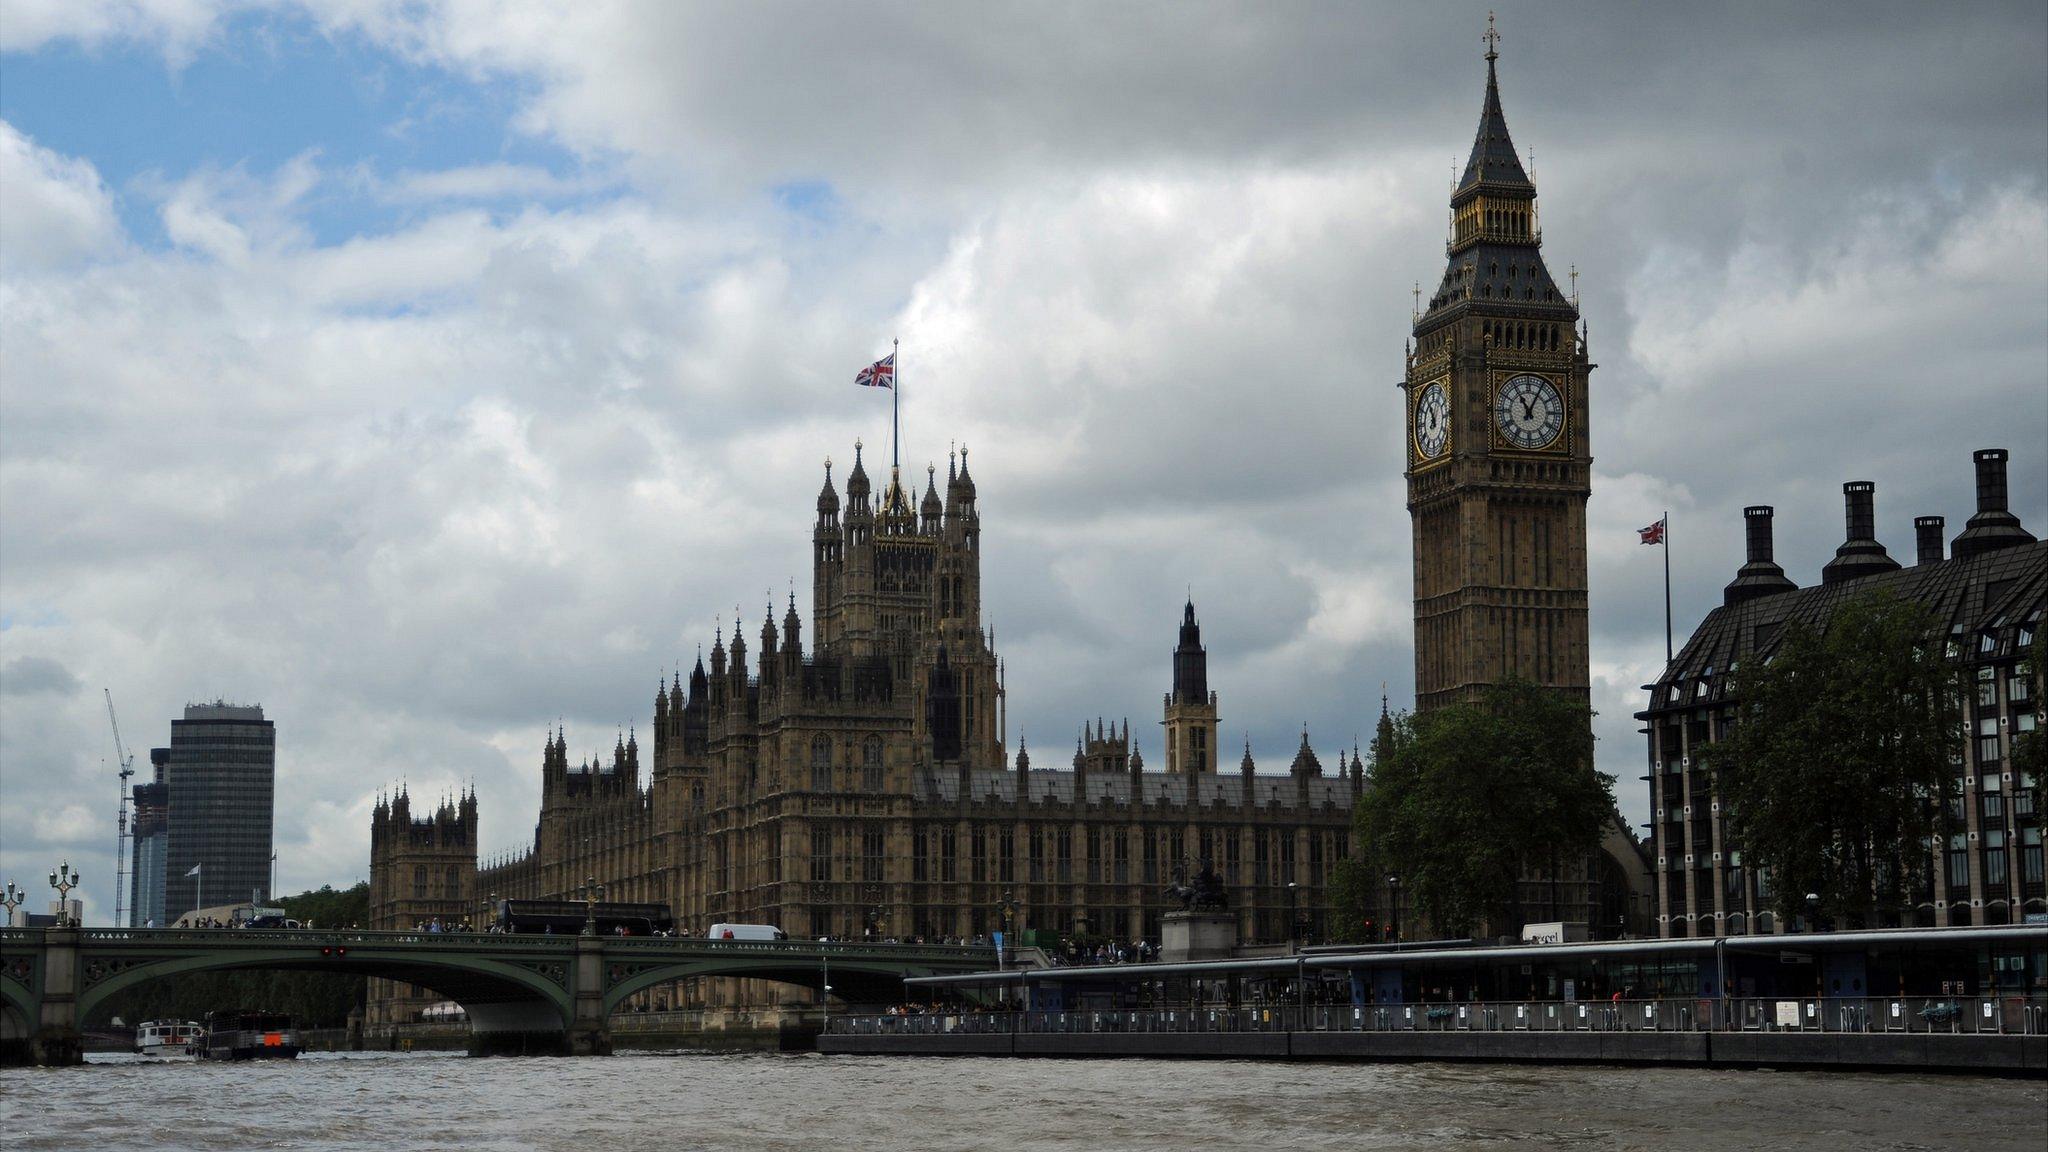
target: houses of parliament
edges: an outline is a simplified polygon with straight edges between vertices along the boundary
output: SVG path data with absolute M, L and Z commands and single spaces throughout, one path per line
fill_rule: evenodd
M 722 922 L 767 923 L 809 937 L 974 938 L 1004 928 L 1156 940 L 1173 870 L 1209 860 L 1226 879 L 1244 938 L 1271 941 L 1326 933 L 1324 888 L 1348 850 L 1350 808 L 1363 783 L 1363 761 L 1340 750 L 1335 771 L 1325 771 L 1306 734 L 1285 775 L 1256 773 L 1249 749 L 1228 769 L 1220 758 L 1219 711 L 1193 602 L 1183 605 L 1163 710 L 1164 770 L 1149 771 L 1128 722 L 1083 724 L 1066 767 L 1036 767 L 1021 740 L 1013 759 L 1006 745 L 1002 664 L 981 621 L 982 522 L 965 451 L 950 463 L 942 497 L 933 472 L 917 502 L 894 474 L 876 495 L 858 446 L 842 500 L 828 470 L 815 507 L 810 643 L 793 595 L 778 623 L 771 605 L 752 653 L 739 629 L 715 635 L 708 662 L 656 689 L 650 746 L 624 735 L 605 758 L 571 761 L 567 733 L 552 731 L 540 752 L 542 800 L 532 846 L 509 858 L 479 863 L 473 793 L 416 819 L 404 792 L 376 806 L 372 826 L 371 921 L 378 928 L 475 919 L 485 898 L 569 899 L 589 877 L 605 885 L 606 899 L 668 904 L 685 932 Z M 368 1023 L 396 1023 L 433 995 L 377 982 Z M 709 980 L 658 1006 L 706 1005 L 784 993 Z
M 815 508 L 810 614 L 768 606 L 751 653 L 738 619 L 687 675 L 657 688 L 649 747 L 622 733 L 606 757 L 572 760 L 568 734 L 553 730 L 539 752 L 542 797 L 532 845 L 507 858 L 478 862 L 474 795 L 416 817 L 404 793 L 376 805 L 372 834 L 371 917 L 378 928 L 474 918 L 484 898 L 570 898 L 587 877 L 605 884 L 607 898 L 668 904 L 685 931 L 719 922 L 772 923 L 797 936 L 971 938 L 1004 928 L 1156 939 L 1173 869 L 1209 861 L 1220 872 L 1245 941 L 1327 937 L 1326 887 L 1349 852 L 1350 812 L 1366 781 L 1356 747 L 1325 771 L 1306 734 L 1285 772 L 1256 772 L 1249 749 L 1228 767 L 1194 604 L 1182 605 L 1162 702 L 1163 764 L 1149 771 L 1128 722 L 1083 724 L 1066 766 L 1036 765 L 1020 740 L 1012 757 L 1005 725 L 1004 667 L 982 618 L 983 518 L 964 450 L 916 496 L 893 469 L 877 495 L 857 446 L 842 498 L 828 466 Z M 1418 307 L 1402 385 L 1409 503 L 1413 523 L 1417 704 L 1422 710 L 1465 699 L 1512 674 L 1584 699 L 1589 691 L 1585 514 L 1592 465 L 1587 431 L 1589 359 L 1574 300 L 1559 290 L 1542 261 L 1534 189 L 1507 134 L 1490 41 L 1482 118 L 1463 177 L 1452 193 L 1448 268 L 1426 311 Z M 1607 851 L 1526 883 L 1556 917 L 1610 925 L 1643 862 L 1617 821 Z M 415 990 L 373 987 L 369 1024 L 406 1020 Z M 673 990 L 672 1007 L 771 995 L 715 985 Z

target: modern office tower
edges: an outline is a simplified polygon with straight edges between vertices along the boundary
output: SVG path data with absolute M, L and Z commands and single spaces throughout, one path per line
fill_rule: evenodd
M 164 926 L 168 831 L 168 790 L 165 777 L 171 749 L 151 748 L 152 780 L 133 787 L 133 846 L 134 860 L 130 905 L 131 927 Z
M 168 828 L 165 876 L 165 914 L 171 922 L 193 910 L 270 897 L 276 733 L 260 707 L 218 703 L 187 705 L 183 719 L 173 722 L 167 769 Z

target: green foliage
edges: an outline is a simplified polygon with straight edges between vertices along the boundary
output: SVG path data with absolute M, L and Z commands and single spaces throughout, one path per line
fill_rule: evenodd
M 1874 924 L 1879 908 L 1902 909 L 1921 884 L 1932 859 L 1924 841 L 1946 832 L 1946 803 L 1961 750 L 1960 681 L 1940 654 L 1936 620 L 1927 609 L 1883 594 L 1848 601 L 1819 629 L 1789 625 L 1771 659 L 1745 662 L 1734 677 L 1735 719 L 1721 740 L 1702 749 L 1699 761 L 1716 775 L 1726 822 L 1748 866 L 1772 870 L 1776 909 L 1782 917 L 1801 912 L 1808 894 L 1819 895 L 1821 916 L 1844 927 Z
M 1405 714 L 1385 720 L 1376 739 L 1369 786 L 1354 810 L 1354 856 L 1339 872 L 1332 897 L 1343 932 L 1358 938 L 1365 918 L 1385 903 L 1385 876 L 1400 876 L 1403 936 L 1412 936 L 1419 921 L 1438 933 L 1463 934 L 1487 925 L 1521 921 L 1519 881 L 1526 868 L 1595 851 L 1613 808 L 1612 777 L 1594 770 L 1590 709 L 1562 694 L 1517 679 L 1492 687 L 1479 703 L 1452 705 L 1418 717 Z
M 353 974 L 279 970 L 195 973 L 144 984 L 114 995 L 98 1009 L 91 1024 L 100 1027 L 117 1015 L 129 1025 L 148 1018 L 201 1019 L 207 1012 L 227 1008 L 258 1008 L 291 1014 L 301 1028 L 344 1027 L 349 1013 L 363 1002 L 366 978 Z M 290 917 L 320 928 L 368 922 L 368 885 L 360 883 L 339 892 L 328 886 L 277 901 Z

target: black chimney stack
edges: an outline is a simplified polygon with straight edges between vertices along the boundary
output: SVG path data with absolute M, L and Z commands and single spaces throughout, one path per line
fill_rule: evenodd
M 1731 606 L 1745 601 L 1796 589 L 1796 585 L 1774 561 L 1773 526 L 1774 509 L 1770 506 L 1751 506 L 1744 509 L 1747 550 L 1747 561 L 1736 578 L 1724 588 L 1724 604 Z
M 1823 585 L 1897 570 L 1900 566 L 1874 537 L 1874 482 L 1854 481 L 1844 484 L 1846 536 L 1835 557 L 1823 569 Z
M 1916 566 L 1924 566 L 1942 562 L 1945 558 L 1945 544 L 1944 540 L 1945 518 L 1941 516 L 1922 516 L 1915 519 L 1914 523 L 1916 535 Z
M 2007 510 L 2007 450 L 1992 448 L 1974 452 L 1977 489 L 1977 513 L 1970 518 L 1965 529 L 1952 543 L 1954 558 L 1965 559 L 2002 548 L 2034 542 L 2035 537 L 2023 529 L 2018 518 Z

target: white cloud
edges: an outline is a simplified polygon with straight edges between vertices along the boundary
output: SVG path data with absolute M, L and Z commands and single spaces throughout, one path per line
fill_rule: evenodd
M 7 0 L 0 8 L 0 51 L 30 51 L 58 41 L 70 41 L 92 49 L 116 41 L 140 41 L 154 43 L 170 63 L 181 66 L 212 35 L 223 18 L 234 9 L 254 7 L 255 2 L 225 3 L 218 0 Z
M 111 195 L 93 164 L 83 159 L 62 156 L 38 145 L 7 122 L 0 119 L 0 274 L 11 275 L 33 269 L 44 269 L 109 253 L 122 239 Z
M 652 684 L 730 618 L 807 581 L 809 508 L 827 452 L 845 468 L 856 435 L 879 470 L 887 403 L 847 379 L 894 335 L 905 339 L 906 463 L 913 474 L 956 439 L 971 444 L 988 539 L 985 609 L 1008 661 L 1012 726 L 1054 761 L 1081 717 L 1128 715 L 1150 740 L 1181 598 L 1192 584 L 1228 731 L 1249 731 L 1267 768 L 1286 763 L 1305 719 L 1321 753 L 1370 729 L 1383 680 L 1401 707 L 1413 668 L 1397 390 L 1411 285 L 1440 271 L 1444 160 L 1468 138 L 1480 91 L 1469 28 L 1422 16 L 1305 7 L 1281 16 L 893 11 L 828 15 L 792 33 L 774 11 L 605 6 L 572 23 L 528 7 L 361 2 L 310 7 L 319 28 L 517 90 L 522 128 L 567 144 L 585 164 L 323 168 L 318 139 L 276 170 L 220 159 L 122 189 L 158 202 L 169 250 L 125 241 L 94 164 L 6 135 L 0 329 L 0 667 L 69 690 L 0 697 L 0 862 L 68 851 L 111 873 L 110 813 L 72 825 L 71 806 L 111 789 L 97 687 L 112 685 L 140 746 L 189 698 L 261 698 L 279 724 L 285 886 L 353 879 L 367 853 L 364 814 L 376 784 L 404 777 L 422 798 L 477 780 L 489 849 L 530 835 L 541 729 L 562 717 L 581 756 L 646 714 Z M 1994 14 L 1951 17 L 1974 65 L 1932 96 L 1906 68 L 1915 30 L 1826 27 L 1729 44 L 1748 63 L 1739 92 L 1702 52 L 1645 77 L 1615 45 L 1670 33 L 1652 11 L 1556 31 L 1529 27 L 1503 62 L 1511 123 L 1541 150 L 1548 260 L 1588 269 L 1597 479 L 1588 522 L 1600 753 L 1631 816 L 1643 809 L 1632 711 L 1662 658 L 1661 558 L 1633 530 L 1671 508 L 1680 639 L 1739 563 L 1739 506 L 1775 502 L 1786 568 L 1809 581 L 1839 534 L 1839 482 L 1871 477 L 1895 551 L 1915 511 L 1967 512 L 1969 448 L 2007 442 L 2022 517 L 2041 522 L 2048 296 L 2038 84 L 2038 60 Z M 219 18 L 135 16 L 13 26 L 11 45 L 141 38 L 203 46 Z M 329 195 L 403 208 L 401 221 L 326 239 L 308 222 Z M 1809 58 L 1848 35 L 1862 59 L 1816 77 Z M 61 841 L 27 826 L 32 811 L 66 812 Z M 885 44 L 898 84 L 860 84 Z M 793 180 L 816 202 L 778 210 L 775 187 Z

